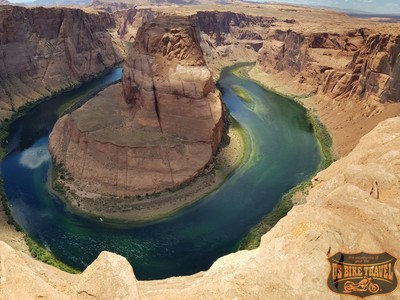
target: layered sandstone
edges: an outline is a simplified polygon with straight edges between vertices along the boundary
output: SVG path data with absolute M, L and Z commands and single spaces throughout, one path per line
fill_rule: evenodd
M 80 275 L 70 275 L 43 264 L 0 243 L 1 263 L 1 282 L 0 297 L 7 299 L 66 298 L 79 299 L 94 298 L 105 299 L 109 297 L 123 299 L 337 299 L 341 297 L 329 291 L 326 282 L 330 269 L 327 258 L 337 252 L 354 253 L 362 252 L 377 253 L 387 251 L 399 259 L 400 251 L 398 243 L 400 239 L 400 170 L 400 117 L 384 121 L 362 139 L 356 148 L 346 157 L 334 163 L 327 169 L 316 175 L 305 204 L 296 206 L 270 231 L 264 235 L 259 248 L 249 251 L 242 251 L 219 258 L 208 271 L 189 276 L 172 278 L 156 281 L 136 281 L 132 269 L 124 258 L 105 252 Z M 394 293 L 385 296 L 385 299 L 399 299 L 400 292 L 398 288 Z M 396 264 L 395 271 L 398 278 L 400 275 L 400 265 Z
M 133 42 L 136 36 L 138 28 L 143 24 L 159 15 L 164 15 L 179 16 L 183 15 L 187 16 L 193 20 L 200 32 L 201 41 L 201 45 L 207 65 L 213 73 L 214 78 L 217 78 L 222 68 L 237 62 L 244 62 L 255 61 L 261 47 L 270 27 L 277 19 L 274 17 L 250 14 L 246 14 L 238 11 L 230 11 L 210 10 L 198 11 L 200 7 L 192 6 L 181 7 L 178 11 L 175 6 L 161 7 L 137 7 L 115 12 L 114 14 L 120 38 L 126 41 Z M 212 6 L 219 9 L 222 7 L 214 6 Z
M 62 8 L 33 8 L 29 9 L 15 6 L 1 6 L 0 11 L 0 54 L 2 58 L 0 62 L 0 120 L 8 117 L 20 107 L 27 103 L 83 82 L 121 61 L 121 56 L 116 43 L 108 31 L 115 28 L 115 22 L 111 15 L 103 12 L 93 13 L 86 13 L 82 10 Z
M 320 27 L 313 26 L 306 20 L 302 20 L 291 23 L 280 23 L 278 28 L 270 31 L 259 54 L 257 61 L 257 67 L 252 75 L 264 82 L 269 86 L 281 92 L 302 98 L 304 103 L 309 107 L 317 109 L 318 114 L 331 132 L 335 143 L 335 149 L 339 155 L 347 154 L 356 144 L 360 137 L 366 133 L 382 120 L 388 117 L 399 115 L 400 109 L 398 103 L 400 99 L 400 89 L 397 83 L 400 69 L 400 37 L 397 32 L 400 27 L 397 23 L 390 29 L 387 24 L 375 23 L 367 20 L 359 21 L 356 27 L 352 18 L 338 15 L 336 19 L 321 21 Z M 260 71 L 267 74 L 262 75 Z
M 114 17 L 116 21 L 118 34 L 121 39 L 128 42 L 134 42 L 137 34 L 138 29 L 146 22 L 154 19 L 158 15 L 149 8 L 136 9 L 138 8 L 130 8 L 125 10 L 119 10 L 114 13 Z
M 192 21 L 184 17 L 160 17 L 139 28 L 137 37 L 124 65 L 122 84 L 109 87 L 72 114 L 64 116 L 56 124 L 49 138 L 49 149 L 56 163 L 63 166 L 74 182 L 63 182 L 73 189 L 80 198 L 95 198 L 103 196 L 128 196 L 152 194 L 167 189 L 174 189 L 198 175 L 212 161 L 221 140 L 223 124 L 222 115 L 223 111 L 219 92 L 215 90 L 211 74 L 206 65 L 200 45 L 199 31 Z
M 201 32 L 202 43 L 201 43 L 206 59 L 207 63 L 214 73 L 214 77 L 218 77 L 220 70 L 224 67 L 239 62 L 244 62 L 255 61 L 258 55 L 258 52 L 263 45 L 263 41 L 266 37 L 270 26 L 277 20 L 273 17 L 267 17 L 250 15 L 241 13 L 218 11 L 200 11 L 191 17 L 196 21 Z
M 396 83 L 400 68 L 400 62 L 398 58 L 400 51 L 400 35 L 375 33 L 371 30 L 362 28 L 346 32 L 334 33 L 310 32 L 290 29 L 286 30 L 276 29 L 267 37 L 257 62 L 262 66 L 267 73 L 273 73 L 286 72 L 298 79 L 300 84 L 309 85 L 310 91 L 326 95 L 333 99 L 338 98 L 351 98 L 357 100 L 365 100 L 383 102 L 400 100 L 400 89 Z

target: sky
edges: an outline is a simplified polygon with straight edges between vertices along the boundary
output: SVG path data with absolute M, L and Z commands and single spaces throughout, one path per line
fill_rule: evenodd
M 277 0 L 273 1 L 253 0 L 259 2 L 275 2 L 295 4 L 325 6 L 356 10 L 380 14 L 380 13 L 393 14 L 400 14 L 400 0 Z
M 324 6 L 335 7 L 345 9 L 353 9 L 367 12 L 372 13 L 379 13 L 400 14 L 400 0 L 276 0 L 272 1 L 264 0 L 253 0 L 251 1 L 264 2 L 275 2 L 295 4 Z M 24 2 L 29 2 L 34 0 L 8 0 L 11 2 L 17 3 Z

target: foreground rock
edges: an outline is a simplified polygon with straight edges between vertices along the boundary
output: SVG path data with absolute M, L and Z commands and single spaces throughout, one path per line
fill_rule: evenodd
M 139 29 L 136 40 L 124 66 L 122 85 L 111 86 L 70 115 L 66 115 L 57 122 L 50 136 L 49 149 L 57 164 L 62 165 L 69 177 L 73 177 L 73 184 L 69 185 L 80 198 L 91 198 L 101 196 L 128 196 L 152 194 L 169 188 L 173 189 L 190 180 L 203 171 L 213 158 L 221 141 L 223 124 L 220 94 L 215 89 L 211 74 L 206 65 L 200 45 L 198 29 L 189 18 L 182 17 L 160 17 Z
M 104 252 L 80 275 L 70 275 L 50 267 L 12 249 L 4 243 L 0 243 L 1 279 L 0 298 L 9 299 L 65 298 L 82 299 L 92 298 L 105 299 L 306 299 L 340 299 L 327 288 L 326 282 L 330 269 L 327 257 L 339 251 L 348 253 L 359 252 L 379 253 L 386 251 L 399 258 L 400 250 L 398 243 L 400 239 L 400 166 L 400 117 L 384 121 L 376 128 L 362 139 L 357 147 L 346 157 L 336 162 L 315 177 L 306 203 L 295 207 L 273 229 L 263 236 L 260 247 L 250 251 L 242 251 L 222 257 L 207 271 L 190 276 L 173 278 L 157 281 L 136 281 L 131 268 L 126 260 L 116 255 Z M 399 299 L 400 293 L 398 289 L 384 299 Z M 400 276 L 400 266 L 398 263 L 395 270 L 397 277 Z
M 17 252 L 5 243 L 0 241 L 0 257 L 1 267 L 0 274 L 1 278 L 0 287 L 0 298 L 3 299 L 139 299 L 138 291 L 135 277 L 128 261 L 124 258 L 115 254 L 107 252 L 102 252 L 96 260 L 80 275 L 75 275 L 69 274 L 34 260 L 26 254 Z
M 117 43 L 107 30 L 115 28 L 115 22 L 111 15 L 102 12 L 96 13 L 86 13 L 82 10 L 62 8 L 33 8 L 29 9 L 15 6 L 0 6 L 0 54 L 2 58 L 0 62 L 0 121 L 8 117 L 20 107 L 27 103 L 80 83 L 113 66 L 122 59 Z

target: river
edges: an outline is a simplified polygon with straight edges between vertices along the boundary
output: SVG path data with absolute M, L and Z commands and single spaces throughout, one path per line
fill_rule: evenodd
M 57 118 L 60 108 L 66 103 L 100 89 L 121 78 L 121 69 L 117 69 L 98 79 L 40 104 L 12 124 L 7 148 L 8 154 L 3 161 L 1 167 L 5 190 L 13 217 L 35 241 L 52 251 L 61 261 L 75 268 L 82 270 L 95 259 L 102 250 L 112 251 L 126 257 L 132 265 L 137 279 L 158 279 L 179 275 L 185 275 L 208 269 L 216 259 L 233 251 L 238 242 L 271 210 L 285 192 L 306 179 L 317 169 L 320 159 L 317 142 L 307 118 L 305 109 L 297 103 L 267 91 L 254 82 L 237 77 L 232 72 L 236 67 L 223 69 L 218 84 L 221 90 L 224 102 L 246 133 L 248 148 L 243 164 L 231 175 L 221 187 L 195 204 L 166 219 L 144 224 L 125 224 L 109 223 L 70 212 L 64 203 L 49 193 L 46 185 L 52 164 L 47 146 L 49 134 Z M 238 86 L 251 96 L 252 106 L 245 103 L 232 91 L 232 86 Z

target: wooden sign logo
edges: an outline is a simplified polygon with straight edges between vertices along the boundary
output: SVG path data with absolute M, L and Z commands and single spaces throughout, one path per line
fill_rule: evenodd
M 397 287 L 398 281 L 394 271 L 395 265 L 397 259 L 388 253 L 372 254 L 362 252 L 354 254 L 348 254 L 339 252 L 328 259 L 330 263 L 331 267 L 330 273 L 327 282 L 328 286 L 333 292 L 341 294 L 351 295 L 363 298 L 373 295 L 392 293 Z

